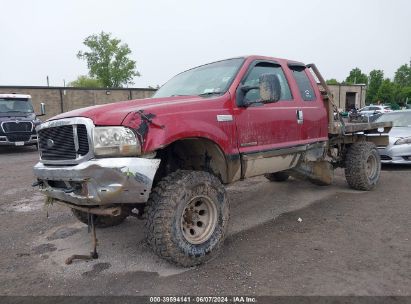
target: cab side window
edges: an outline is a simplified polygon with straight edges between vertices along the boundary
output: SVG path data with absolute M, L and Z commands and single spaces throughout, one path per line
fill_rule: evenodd
M 281 88 L 281 93 L 280 100 L 292 100 L 292 95 L 288 83 L 281 66 L 271 63 L 259 63 L 254 66 L 247 76 L 243 82 L 243 85 L 248 86 L 259 86 L 259 77 L 263 74 L 273 74 L 277 75 L 280 82 Z M 257 101 L 261 99 L 259 89 L 253 89 L 248 91 L 244 98 L 249 102 Z
M 316 99 L 315 93 L 310 81 L 306 73 L 306 72 L 305 68 L 301 69 L 302 68 L 292 68 L 291 70 L 295 79 L 300 92 L 301 98 L 305 101 L 312 101 Z

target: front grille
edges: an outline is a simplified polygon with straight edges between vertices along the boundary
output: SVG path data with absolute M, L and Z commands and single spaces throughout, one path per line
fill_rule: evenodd
M 42 129 L 38 131 L 39 141 L 39 146 L 41 154 L 41 158 L 44 160 L 75 160 L 80 155 L 85 155 L 88 153 L 89 149 L 87 130 L 85 125 L 64 125 L 66 126 L 61 126 Z M 74 128 L 77 128 L 77 138 L 75 138 Z M 76 141 L 78 141 L 78 150 L 76 150 Z
M 31 132 L 33 127 L 33 126 L 32 122 L 21 122 L 11 121 L 9 122 L 4 122 L 2 125 L 3 129 L 5 133 L 18 132 Z
M 85 125 L 78 125 L 77 128 L 78 141 L 79 145 L 78 154 L 82 155 L 86 155 L 89 151 L 89 146 L 88 142 L 87 129 Z
M 8 141 L 11 142 L 25 142 L 30 140 L 30 138 L 31 134 L 8 134 L 7 137 Z
M 386 155 L 382 155 L 380 156 L 381 160 L 392 160 L 392 158 Z

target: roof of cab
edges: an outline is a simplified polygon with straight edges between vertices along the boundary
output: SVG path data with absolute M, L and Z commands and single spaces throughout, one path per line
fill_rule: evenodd
M 282 62 L 293 65 L 300 65 L 305 66 L 305 64 L 301 62 L 293 60 L 282 58 L 272 57 L 268 56 L 254 55 L 250 55 L 246 56 L 241 56 L 244 58 L 254 60 L 266 60 Z

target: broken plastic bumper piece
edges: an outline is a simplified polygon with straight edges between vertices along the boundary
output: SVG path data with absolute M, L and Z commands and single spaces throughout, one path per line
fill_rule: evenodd
M 44 194 L 53 199 L 60 201 L 78 205 L 100 205 L 130 203 L 143 203 L 147 201 L 152 187 L 154 176 L 160 164 L 160 159 L 134 158 L 115 158 L 93 159 L 74 166 L 49 166 L 39 162 L 34 167 L 34 174 L 40 183 L 40 189 Z

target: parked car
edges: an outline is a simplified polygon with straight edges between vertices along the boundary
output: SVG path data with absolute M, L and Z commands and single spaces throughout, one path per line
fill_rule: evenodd
M 389 145 L 385 147 L 380 147 L 378 148 L 381 158 L 381 163 L 406 164 L 411 164 L 411 110 L 402 110 L 383 114 L 376 122 L 382 122 L 393 121 L 393 126 L 389 134 Z
M 385 113 L 392 112 L 392 109 L 389 107 L 391 106 L 377 105 L 370 105 L 360 109 L 358 112 L 362 115 L 367 116 L 371 116 L 380 113 Z

